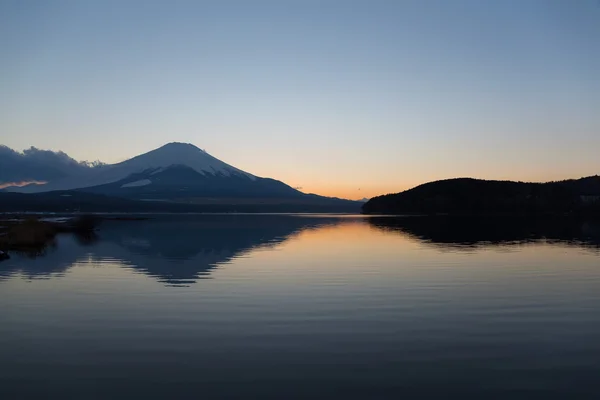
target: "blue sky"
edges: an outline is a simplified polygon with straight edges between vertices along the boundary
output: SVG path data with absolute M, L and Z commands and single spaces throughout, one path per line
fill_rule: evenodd
M 0 0 L 0 143 L 18 149 L 34 146 L 64 151 L 78 159 L 120 161 L 172 141 L 191 142 L 219 158 L 256 175 L 273 177 L 312 192 L 355 198 L 402 190 L 428 180 L 464 176 L 493 179 L 550 180 L 600 173 L 600 1 L 527 0 L 313 1 L 309 0 L 247 1 L 36 1 Z

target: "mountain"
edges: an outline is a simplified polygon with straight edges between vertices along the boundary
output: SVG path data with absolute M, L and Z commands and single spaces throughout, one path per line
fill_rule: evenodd
M 99 168 L 88 173 L 52 183 L 46 187 L 33 187 L 32 191 L 63 190 L 77 189 L 89 192 L 136 199 L 155 200 L 192 199 L 202 197 L 220 198 L 239 197 L 299 197 L 305 195 L 279 181 L 266 178 L 260 178 L 236 168 L 219 160 L 193 145 L 181 143 L 171 143 L 162 147 L 120 163 Z
M 54 191 L 77 191 L 134 200 L 157 200 L 190 204 L 217 205 L 230 204 L 236 210 L 253 205 L 261 205 L 252 209 L 267 211 L 282 209 L 282 205 L 295 205 L 299 206 L 312 205 L 339 206 L 345 211 L 359 211 L 359 203 L 345 200 L 302 193 L 278 180 L 258 177 L 221 161 L 193 145 L 182 143 L 170 143 L 157 149 L 117 164 L 74 168 L 69 175 L 50 180 L 47 184 L 8 188 L 11 192 L 32 193 L 42 193 Z
M 363 213 L 369 214 L 530 214 L 600 213 L 600 175 L 574 180 L 543 183 L 530 183 L 506 181 L 492 181 L 467 178 L 452 179 L 430 182 L 400 193 L 374 197 L 362 206 Z
M 124 188 L 137 187 L 152 184 L 158 174 L 176 166 L 183 166 L 199 175 L 208 178 L 212 177 L 227 178 L 242 178 L 248 180 L 257 180 L 254 176 L 227 164 L 215 158 L 191 144 L 177 143 L 170 143 L 157 149 L 130 159 L 123 162 L 92 169 L 74 169 L 67 176 L 52 180 L 47 185 L 36 185 L 22 189 L 23 192 L 42 192 L 54 190 L 67 190 L 88 188 L 115 183 L 123 181 Z

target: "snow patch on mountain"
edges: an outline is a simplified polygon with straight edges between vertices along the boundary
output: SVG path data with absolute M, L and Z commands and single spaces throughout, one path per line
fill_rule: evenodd
M 148 185 L 152 183 L 153 182 L 148 179 L 144 179 L 140 180 L 128 183 L 121 185 L 121 188 L 135 187 L 139 187 Z

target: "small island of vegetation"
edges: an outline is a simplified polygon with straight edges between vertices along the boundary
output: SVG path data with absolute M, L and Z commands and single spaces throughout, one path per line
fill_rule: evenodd
M 93 236 L 96 229 L 100 222 L 100 218 L 92 215 L 83 215 L 77 217 L 62 219 L 64 220 L 46 220 L 29 216 L 24 218 L 14 217 L 0 220 L 0 260 L 9 258 L 9 252 L 14 252 L 26 254 L 32 256 L 43 254 L 47 247 L 53 244 L 57 234 L 62 233 L 72 233 L 84 238 L 89 238 Z

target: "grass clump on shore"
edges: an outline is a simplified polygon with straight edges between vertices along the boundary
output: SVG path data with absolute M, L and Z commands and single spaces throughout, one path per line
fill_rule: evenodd
M 13 251 L 37 254 L 41 253 L 45 250 L 47 246 L 53 243 L 58 230 L 50 224 L 36 219 L 28 219 L 15 224 L 9 225 L 5 234 L 0 237 L 0 250 L 6 252 Z
M 0 240 L 0 250 L 6 253 L 13 251 L 35 256 L 43 254 L 49 245 L 54 245 L 56 234 L 65 232 L 74 233 L 80 235 L 92 235 L 99 223 L 99 219 L 93 216 L 85 215 L 63 222 L 54 222 L 44 221 L 34 218 L 28 218 L 24 220 L 20 220 L 0 221 L 0 225 L 4 228 Z

